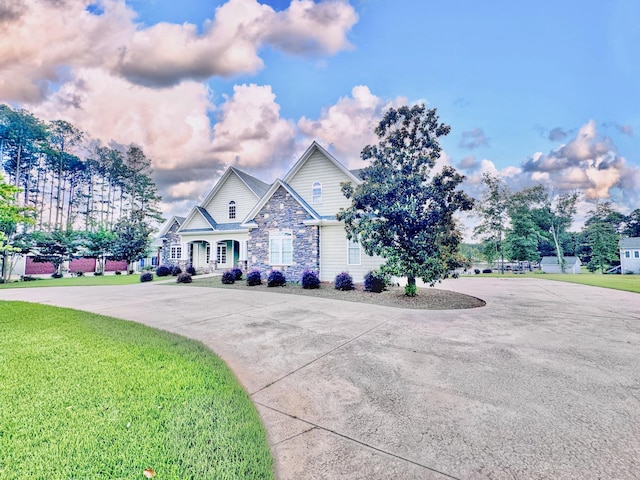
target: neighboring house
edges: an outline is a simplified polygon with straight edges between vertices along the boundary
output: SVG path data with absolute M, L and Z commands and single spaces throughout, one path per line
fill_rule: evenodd
M 625 238 L 621 238 L 619 242 L 621 271 L 622 274 L 631 273 L 640 273 L 640 237 L 629 237 Z
M 342 182 L 362 183 L 356 171 L 349 171 L 319 144 L 313 142 L 284 178 L 269 185 L 233 167 L 229 167 L 202 203 L 191 211 L 176 233 L 180 236 L 180 263 L 191 264 L 198 269 L 225 269 L 237 266 L 248 270 L 259 269 L 264 273 L 274 269 L 282 270 L 289 279 L 299 281 L 304 269 L 317 270 L 322 281 L 332 281 L 339 272 L 348 271 L 356 281 L 362 281 L 365 273 L 380 266 L 382 259 L 366 256 L 357 243 L 347 240 L 343 222 L 337 220 L 336 215 L 340 209 L 349 207 L 350 201 L 341 193 Z
M 540 262 L 540 267 L 543 273 L 562 273 L 561 265 L 558 262 L 557 256 L 544 256 Z M 574 256 L 564 256 L 564 273 L 578 274 L 581 273 L 581 266 L 582 264 L 579 258 Z

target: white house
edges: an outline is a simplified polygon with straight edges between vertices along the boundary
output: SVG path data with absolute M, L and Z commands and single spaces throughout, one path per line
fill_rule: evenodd
M 621 272 L 622 274 L 631 273 L 640 273 L 640 237 L 628 237 L 626 238 L 621 238 L 619 242 L 620 256 Z
M 234 167 L 229 167 L 201 204 L 193 208 L 176 232 L 179 238 L 170 246 L 171 254 L 168 261 L 207 270 L 224 269 L 239 266 L 247 270 L 258 269 L 265 272 L 275 269 L 284 271 L 288 279 L 298 281 L 306 268 L 317 271 L 322 281 L 332 281 L 339 272 L 348 271 L 356 281 L 362 281 L 366 273 L 380 266 L 382 259 L 367 256 L 357 243 L 347 240 L 343 222 L 337 220 L 336 215 L 341 208 L 347 208 L 351 202 L 341 193 L 342 182 L 361 183 L 356 171 L 350 171 L 317 143 L 313 142 L 284 178 L 269 185 Z
M 562 273 L 561 265 L 559 264 L 557 256 L 544 256 L 540 262 L 540 267 L 543 273 Z M 564 273 L 578 274 L 581 273 L 581 266 L 582 264 L 579 258 L 574 256 L 564 256 Z

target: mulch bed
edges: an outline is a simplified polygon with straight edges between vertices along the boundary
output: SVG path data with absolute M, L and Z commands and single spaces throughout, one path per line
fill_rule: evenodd
M 298 284 L 288 284 L 282 287 L 267 287 L 266 282 L 261 285 L 248 287 L 244 279 L 230 285 L 222 285 L 220 277 L 199 278 L 195 276 L 192 283 L 187 285 L 202 287 L 206 287 L 249 290 L 285 294 L 304 295 L 310 297 L 331 299 L 379 305 L 398 308 L 434 310 L 465 309 L 481 307 L 487 304 L 483 300 L 467 295 L 446 290 L 431 288 L 419 288 L 416 297 L 408 297 L 404 295 L 404 289 L 400 287 L 389 287 L 386 291 L 379 293 L 365 292 L 362 284 L 356 285 L 356 290 L 346 291 L 335 290 L 332 283 L 322 283 L 320 289 L 304 289 Z

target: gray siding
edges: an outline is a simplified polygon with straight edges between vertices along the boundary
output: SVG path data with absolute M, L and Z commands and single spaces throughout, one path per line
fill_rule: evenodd
M 353 277 L 354 282 L 363 282 L 365 273 L 378 268 L 382 264 L 383 259 L 379 257 L 370 257 L 361 251 L 361 265 L 348 265 L 348 242 L 343 225 L 333 225 L 331 226 L 322 226 L 320 232 L 320 249 L 321 253 L 320 270 L 320 276 L 322 281 L 327 281 L 332 282 L 337 274 L 346 271 Z
M 350 205 L 350 201 L 341 193 L 341 183 L 349 181 L 349 177 L 335 165 L 332 161 L 328 159 L 320 152 L 316 151 L 307 160 L 288 183 L 316 212 L 322 216 L 333 216 L 338 212 L 340 208 L 346 208 Z M 315 181 L 322 182 L 322 203 L 312 203 L 312 186 Z
M 232 173 L 210 201 L 207 205 L 202 205 L 209 213 L 218 224 L 241 222 L 258 201 L 256 197 L 243 181 L 241 181 L 235 173 Z M 228 214 L 229 201 L 235 201 L 236 205 L 236 219 L 229 219 Z

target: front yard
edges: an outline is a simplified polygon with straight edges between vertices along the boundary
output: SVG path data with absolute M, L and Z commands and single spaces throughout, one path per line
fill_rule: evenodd
M 89 478 L 94 479 L 139 478 L 154 474 L 160 479 L 232 478 L 273 479 L 273 467 L 265 432 L 250 398 L 221 360 L 200 343 L 133 323 L 79 311 L 19 302 L 0 302 L 0 479 L 48 478 Z

